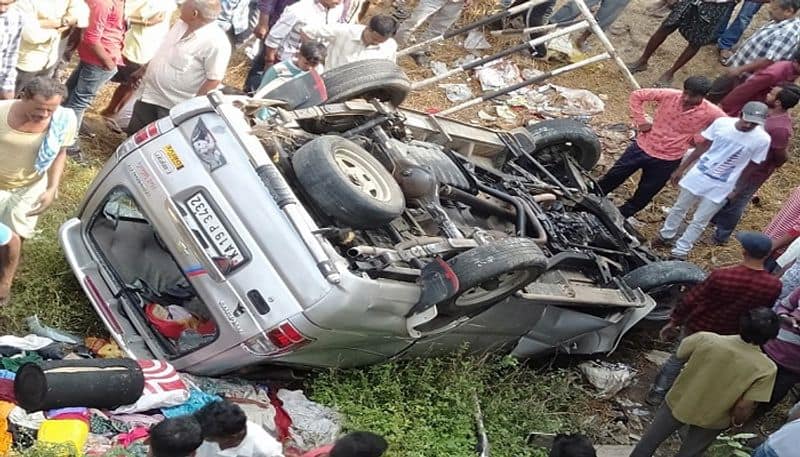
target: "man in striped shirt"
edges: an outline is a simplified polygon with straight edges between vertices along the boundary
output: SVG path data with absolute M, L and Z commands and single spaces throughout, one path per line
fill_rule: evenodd
M 20 41 L 23 24 L 23 18 L 21 14 L 11 7 L 15 2 L 15 0 L 0 0 L 0 99 L 14 99 L 15 85 L 17 74 L 16 66 L 18 58 Z

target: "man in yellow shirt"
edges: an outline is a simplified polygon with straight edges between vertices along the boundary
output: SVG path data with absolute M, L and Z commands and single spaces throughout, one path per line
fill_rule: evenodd
M 723 336 L 708 332 L 698 332 L 684 339 L 678 348 L 677 357 L 685 362 L 684 367 L 644 435 L 633 451 L 630 457 L 650 457 L 664 440 L 683 426 L 688 425 L 688 432 L 676 457 L 699 457 L 722 431 L 732 426 L 736 428 L 741 427 L 752 415 L 758 403 L 767 403 L 770 399 L 778 367 L 761 351 L 760 346 L 777 336 L 779 329 L 779 318 L 770 308 L 755 308 L 743 314 L 740 319 L 740 335 L 729 335 Z
M 16 88 L 21 89 L 36 76 L 52 77 L 60 58 L 60 46 L 64 33 L 72 27 L 79 26 L 85 27 L 88 20 L 89 12 L 88 7 L 83 0 L 19 0 L 15 6 L 25 19 L 23 27 L 18 60 L 16 65 L 17 71 Z
M 38 217 L 54 202 L 66 161 L 66 147 L 74 142 L 77 124 L 74 112 L 60 105 L 66 94 L 65 86 L 55 79 L 35 77 L 20 92 L 20 99 L 0 101 L 0 223 L 5 224 L 22 240 L 33 237 Z M 22 242 L 11 243 L 4 255 L 0 255 L 0 304 L 7 302 L 11 286 L 19 261 Z

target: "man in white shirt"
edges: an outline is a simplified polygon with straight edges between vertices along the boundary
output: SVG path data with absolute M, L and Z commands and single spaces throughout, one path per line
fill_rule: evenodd
M 265 41 L 265 68 L 268 68 L 280 60 L 290 60 L 299 50 L 301 43 L 301 30 L 308 26 L 318 26 L 343 22 L 343 7 L 340 0 L 301 0 L 294 4 L 286 7 L 278 21 L 271 29 Z
M 74 25 L 85 27 L 88 23 L 89 9 L 83 0 L 20 0 L 15 6 L 25 19 L 22 31 L 19 53 L 19 58 L 16 65 L 17 71 L 16 87 L 19 90 L 37 76 L 48 77 L 54 76 L 54 71 L 60 57 L 59 52 L 62 35 Z
M 261 426 L 248 420 L 242 409 L 237 405 L 229 401 L 220 401 L 209 404 L 197 412 L 195 416 L 200 424 L 205 442 L 196 451 L 196 457 L 283 457 L 282 445 Z
M 672 253 L 673 258 L 685 259 L 697 239 L 702 233 L 715 213 L 724 205 L 728 196 L 733 190 L 742 172 L 750 162 L 761 163 L 766 159 L 770 141 L 770 137 L 763 128 L 768 112 L 767 106 L 760 102 L 748 102 L 743 108 L 740 118 L 721 117 L 714 122 L 701 134 L 706 141 L 699 144 L 672 175 L 671 183 L 679 186 L 680 192 L 664 223 L 654 244 L 669 244 L 677 235 L 680 226 L 689 211 L 696 206 L 693 218 L 682 235 L 675 243 Z
M 159 49 L 170 28 L 170 18 L 177 5 L 175 0 L 125 0 L 125 17 L 128 23 L 122 54 L 124 63 L 110 81 L 120 83 L 113 94 L 108 106 L 100 114 L 108 119 L 116 115 L 135 93 L 135 87 L 132 83 L 132 75 L 151 60 Z
M 393 37 L 397 31 L 397 21 L 389 15 L 377 15 L 372 17 L 367 26 L 356 24 L 339 24 L 316 26 L 305 26 L 302 31 L 306 38 L 323 41 L 327 47 L 327 57 L 325 61 L 325 71 L 353 62 L 370 59 L 383 59 L 396 61 L 397 44 Z
M 136 102 L 127 131 L 132 134 L 154 121 L 167 116 L 171 107 L 196 96 L 204 95 L 218 87 L 224 77 L 231 54 L 231 46 L 224 31 L 214 23 L 220 11 L 220 0 L 187 0 L 181 5 L 180 19 L 169 31 L 160 48 L 150 62 L 132 75 L 133 82 L 140 81 L 144 86 L 141 99 Z

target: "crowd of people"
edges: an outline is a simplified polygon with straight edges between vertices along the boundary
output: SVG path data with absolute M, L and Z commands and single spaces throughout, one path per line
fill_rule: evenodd
M 636 217 L 669 182 L 680 191 L 652 245 L 670 246 L 673 259 L 685 260 L 710 223 L 715 227 L 708 243 L 726 244 L 733 235 L 741 243 L 743 259 L 738 265 L 716 269 L 676 307 L 660 336 L 678 340 L 676 350 L 661 369 L 646 401 L 660 408 L 631 456 L 650 456 L 672 432 L 687 425 L 679 457 L 700 456 L 723 429 L 747 427 L 782 400 L 800 380 L 800 222 L 800 187 L 796 188 L 764 232 L 736 232 L 737 225 L 759 188 L 788 160 L 793 127 L 790 111 L 800 102 L 800 86 L 793 84 L 800 74 L 800 0 L 769 0 L 769 21 L 738 46 L 737 42 L 763 2 L 746 0 L 730 25 L 735 0 L 677 0 L 630 70 L 643 71 L 657 48 L 676 30 L 687 40 L 687 47 L 656 84 L 669 87 L 675 74 L 705 45 L 717 43 L 721 63 L 728 67 L 720 77 L 689 76 L 681 89 L 661 88 L 635 90 L 628 101 L 637 134 L 623 154 L 597 183 L 605 193 L 613 193 L 636 172 L 642 171 L 636 190 L 619 208 L 624 217 Z M 235 46 L 252 46 L 252 64 L 241 91 L 261 94 L 312 68 L 321 73 L 364 59 L 396 60 L 397 49 L 410 43 L 417 31 L 419 42 L 444 33 L 452 27 L 470 0 L 421 0 L 405 21 L 380 13 L 368 18 L 369 0 L 185 0 L 179 5 L 170 0 L 0 0 L 0 243 L 0 302 L 8 301 L 23 242 L 33 236 L 38 218 L 54 201 L 68 156 L 80 158 L 79 138 L 85 112 L 108 81 L 119 83 L 101 114 L 110 129 L 131 134 L 165 115 L 177 104 L 221 87 Z M 281 455 L 273 438 L 250 424 L 236 405 L 221 401 L 193 416 L 167 420 L 152 429 L 150 443 L 152 456 Z M 381 436 L 356 432 L 308 456 L 381 456 L 388 446 Z M 800 428 L 796 410 L 793 419 L 755 450 L 755 456 L 791 456 Z M 595 455 L 584 436 L 559 436 L 553 445 L 554 456 Z M 555 0 L 534 7 L 539 23 L 572 21 L 579 13 L 571 1 L 553 14 Z M 606 29 L 622 14 L 629 0 L 598 0 L 597 21 Z M 58 75 L 76 55 L 77 62 L 63 85 Z M 410 56 L 419 65 L 427 64 L 428 52 L 423 48 Z M 131 110 L 127 126 L 117 123 L 119 113 Z M 539 46 L 532 51 L 542 57 L 547 49 Z M 581 45 L 590 35 L 582 34 L 576 39 Z

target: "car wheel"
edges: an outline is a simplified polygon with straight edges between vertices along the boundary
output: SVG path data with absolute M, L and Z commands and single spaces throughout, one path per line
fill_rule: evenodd
M 542 121 L 526 127 L 528 138 L 517 136 L 523 148 L 533 155 L 536 159 L 545 163 L 557 161 L 554 155 L 566 152 L 572 155 L 579 164 L 586 170 L 590 170 L 598 163 L 601 153 L 601 144 L 595 132 L 588 126 L 581 122 L 568 119 L 554 119 Z
M 294 172 L 308 197 L 321 212 L 347 226 L 354 228 L 376 228 L 384 225 L 401 215 L 405 207 L 404 196 L 398 184 L 380 162 L 365 150 L 353 142 L 343 138 L 334 136 L 321 136 L 305 144 L 296 151 L 291 159 Z
M 658 305 L 643 320 L 661 322 L 669 319 L 673 309 L 677 306 L 685 293 L 693 286 L 705 280 L 707 273 L 697 266 L 691 263 L 682 261 L 663 261 L 648 264 L 635 269 L 623 277 L 627 285 L 633 288 L 640 288 L 654 299 Z
M 455 317 L 473 315 L 503 300 L 536 279 L 546 270 L 547 258 L 536 243 L 526 238 L 506 238 L 485 245 L 481 245 L 454 257 L 448 261 L 459 282 L 459 291 L 446 302 L 437 305 L 440 314 Z
M 328 96 L 326 103 L 337 103 L 357 99 L 376 99 L 389 102 L 394 106 L 399 106 L 411 91 L 411 84 L 401 68 L 389 60 L 371 59 L 350 63 L 323 73 L 322 77 Z M 302 119 L 297 121 L 301 128 L 313 134 L 341 133 L 353 128 L 366 121 L 364 114 L 331 116 L 319 119 Z
M 359 98 L 370 99 L 376 98 L 382 101 L 387 101 L 395 106 L 399 106 L 411 91 L 411 83 L 401 68 L 395 63 L 389 60 L 377 59 L 369 59 L 350 63 L 327 71 L 322 74 L 328 96 L 327 103 L 337 103 Z

